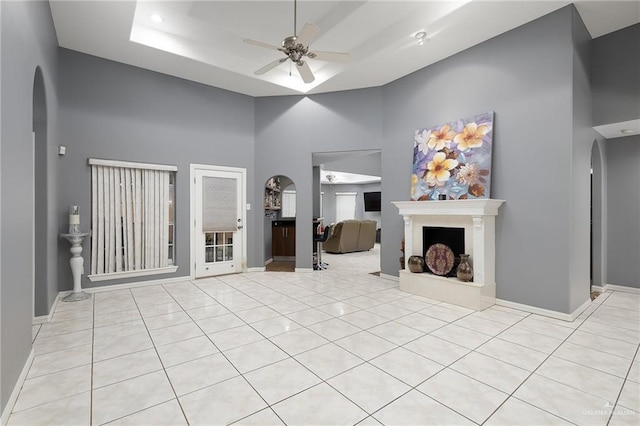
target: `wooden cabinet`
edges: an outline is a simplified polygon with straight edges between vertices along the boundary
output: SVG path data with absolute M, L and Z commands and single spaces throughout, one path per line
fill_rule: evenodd
M 275 261 L 277 257 L 281 258 L 284 257 L 295 257 L 296 246 L 295 245 L 296 234 L 295 221 L 274 221 L 272 224 L 272 255 Z

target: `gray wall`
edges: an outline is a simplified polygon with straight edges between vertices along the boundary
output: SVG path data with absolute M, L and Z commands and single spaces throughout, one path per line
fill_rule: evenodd
M 356 203 L 355 219 L 362 220 L 360 219 L 375 220 L 378 224 L 379 229 L 381 225 L 381 212 L 364 212 L 364 202 L 363 193 L 368 192 L 381 191 L 381 183 L 371 183 L 369 184 L 361 184 L 357 185 L 345 184 L 322 184 L 323 202 L 323 215 L 325 224 L 336 223 L 336 207 L 335 194 L 338 192 L 357 192 Z
M 323 166 L 326 170 L 360 174 L 374 176 L 381 176 L 381 152 L 364 155 L 360 155 L 357 153 L 353 152 L 351 153 L 345 153 L 345 159 L 324 164 Z
M 592 71 L 593 77 L 592 84 L 594 100 L 593 125 L 599 125 L 620 122 L 629 120 L 640 119 L 640 69 L 640 23 L 600 37 L 592 41 Z
M 91 207 L 91 178 L 87 158 L 96 158 L 177 165 L 176 188 L 176 264 L 180 267 L 174 275 L 150 276 L 149 280 L 169 277 L 190 275 L 190 163 L 247 168 L 247 196 L 254 206 L 262 206 L 263 189 L 256 193 L 253 146 L 254 100 L 250 97 L 63 49 L 61 49 L 59 85 L 60 109 L 60 139 L 65 141 L 67 155 L 62 159 L 59 177 L 59 204 L 58 213 L 60 230 L 68 226 L 68 205 L 78 205 L 84 219 L 81 227 L 88 230 Z M 72 289 L 72 279 L 67 257 L 68 247 L 66 242 L 60 242 L 59 273 L 60 290 Z M 83 276 L 83 288 L 115 284 L 124 280 L 93 283 Z M 256 213 L 259 209 L 254 208 L 247 212 L 247 223 L 255 223 Z M 256 263 L 256 255 L 254 250 L 248 250 L 248 264 Z M 84 245 L 89 260 L 90 245 L 88 240 Z M 249 230 L 248 240 L 251 248 L 254 237 Z M 266 178 L 258 180 L 263 187 Z
M 33 251 L 34 225 L 34 149 L 32 140 L 33 120 L 33 97 L 34 77 L 37 67 L 41 68 L 44 84 L 47 122 L 46 129 L 47 139 L 41 148 L 46 151 L 43 160 L 47 167 L 47 194 L 51 205 L 55 206 L 56 171 L 57 159 L 55 148 L 57 144 L 57 101 L 56 84 L 58 48 L 49 7 L 47 2 L 0 2 L 0 73 L 2 93 L 0 111 L 1 152 L 0 183 L 0 217 L 1 225 L 0 266 L 0 411 L 3 411 L 31 350 L 31 328 L 34 304 L 31 278 L 34 265 Z M 42 283 L 43 287 L 55 286 L 55 266 L 57 254 L 47 250 L 47 266 L 52 282 Z M 38 235 L 38 243 L 48 247 L 57 244 L 57 233 L 55 229 L 47 235 Z M 38 217 L 50 224 L 54 220 L 50 214 Z M 58 294 L 53 292 L 46 296 L 50 302 Z M 39 223 L 38 229 L 46 228 L 50 225 Z
M 603 138 L 592 129 L 592 96 L 590 83 L 591 73 L 591 37 L 575 8 L 571 7 L 572 19 L 573 64 L 572 89 L 573 104 L 572 109 L 572 135 L 570 161 L 567 165 L 570 172 L 570 210 L 568 215 L 570 228 L 569 241 L 570 247 L 568 268 L 569 312 L 573 311 L 590 300 L 590 270 L 591 266 L 590 235 L 590 202 L 591 193 L 590 182 L 591 154 L 594 141 Z
M 317 152 L 380 149 L 382 144 L 381 107 L 381 88 L 371 88 L 310 96 L 268 97 L 256 99 L 255 146 L 255 190 L 262 198 L 263 184 L 269 176 L 283 174 L 295 181 L 297 191 L 296 246 L 296 267 L 310 269 L 312 265 L 312 234 L 313 186 L 312 153 Z M 264 222 L 261 218 L 254 226 L 260 232 L 255 235 L 256 241 L 262 241 Z M 263 265 L 263 246 L 256 244 L 256 257 L 261 258 L 256 266 Z
M 567 7 L 387 85 L 383 88 L 384 110 L 384 142 L 382 156 L 383 227 L 381 264 L 383 273 L 397 275 L 397 249 L 403 236 L 403 221 L 389 201 L 408 200 L 414 130 L 489 111 L 495 111 L 493 163 L 491 198 L 506 200 L 497 219 L 496 264 L 497 298 L 563 312 L 571 312 L 575 307 L 567 285 L 572 271 L 569 263 L 572 246 L 570 193 L 572 183 L 573 139 L 573 7 Z
M 607 223 L 607 257 L 608 261 L 607 272 L 607 283 L 632 287 L 640 288 L 640 141 L 640 135 L 606 140 L 607 172 L 607 204 L 609 205 Z

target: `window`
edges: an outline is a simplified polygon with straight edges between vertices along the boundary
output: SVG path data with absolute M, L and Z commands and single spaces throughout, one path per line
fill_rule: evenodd
M 175 255 L 175 179 L 177 167 L 106 160 L 89 159 L 92 170 L 92 213 L 91 274 L 89 278 L 93 281 L 142 275 L 174 272 L 178 268 L 173 266 Z
M 296 217 L 296 190 L 284 190 L 282 194 L 282 204 L 281 215 L 283 218 L 287 218 Z
M 336 192 L 336 223 L 345 220 L 350 220 L 355 218 L 356 197 L 357 193 L 340 193 Z

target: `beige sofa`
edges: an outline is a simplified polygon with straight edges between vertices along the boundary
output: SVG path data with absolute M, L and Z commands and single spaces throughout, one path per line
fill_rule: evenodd
M 370 250 L 375 244 L 377 222 L 372 220 L 346 220 L 335 224 L 331 235 L 323 245 L 323 250 L 329 253 L 345 253 Z

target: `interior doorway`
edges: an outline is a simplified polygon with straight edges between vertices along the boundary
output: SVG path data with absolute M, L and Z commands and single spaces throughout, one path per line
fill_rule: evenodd
M 604 259 L 604 214 L 603 209 L 606 204 L 604 200 L 606 195 L 604 192 L 604 167 L 603 156 L 598 142 L 594 141 L 592 146 L 591 155 L 591 169 L 590 184 L 591 186 L 590 197 L 590 277 L 591 291 L 600 292 L 605 282 Z
M 33 93 L 33 113 L 32 120 L 33 142 L 33 168 L 34 172 L 33 179 L 34 184 L 33 195 L 33 225 L 34 237 L 32 242 L 33 246 L 33 268 L 31 276 L 33 293 L 33 318 L 48 315 L 50 292 L 48 288 L 47 272 L 48 264 L 48 252 L 47 248 L 48 240 L 47 213 L 48 207 L 47 175 L 48 171 L 47 152 L 47 111 L 44 78 L 41 70 L 38 66 L 34 74 Z
M 273 175 L 264 183 L 264 240 L 265 270 L 276 272 L 294 272 L 296 260 L 296 211 L 297 197 L 296 186 L 292 179 L 283 175 Z
M 328 269 L 339 270 L 355 267 L 355 263 L 360 263 L 363 269 L 370 273 L 380 273 L 380 251 L 382 227 L 381 217 L 382 209 L 386 207 L 382 201 L 383 197 L 381 177 L 381 150 L 356 150 L 350 151 L 317 152 L 312 154 L 312 165 L 319 170 L 319 187 L 317 193 L 318 202 L 313 204 L 320 207 L 318 212 L 324 226 L 333 225 L 332 234 L 324 245 L 330 248 L 332 253 L 326 257 L 326 263 L 329 263 Z M 356 238 L 355 224 L 338 226 L 345 219 L 362 223 L 360 228 L 366 235 L 361 236 L 359 230 Z M 372 240 L 373 246 L 360 243 Z M 325 262 L 326 249 L 322 255 Z M 375 222 L 372 230 L 371 222 Z M 366 222 L 366 226 L 361 226 Z

